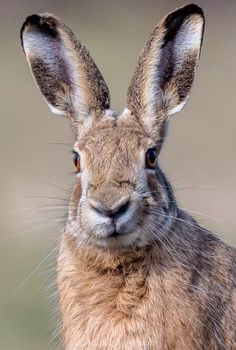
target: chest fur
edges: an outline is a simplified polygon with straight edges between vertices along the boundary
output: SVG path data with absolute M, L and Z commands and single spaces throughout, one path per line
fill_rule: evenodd
M 62 258 L 59 263 L 59 276 L 60 304 L 63 317 L 63 333 L 66 350 L 94 350 L 114 350 L 134 350 L 138 349 L 161 350 L 169 349 L 184 350 L 196 349 L 195 342 L 197 338 L 197 327 L 196 316 L 193 311 L 196 307 L 194 299 L 186 298 L 186 279 L 174 269 L 164 272 L 151 268 L 146 264 L 135 264 L 128 271 L 112 270 L 98 271 L 90 270 L 81 263 L 75 266 Z

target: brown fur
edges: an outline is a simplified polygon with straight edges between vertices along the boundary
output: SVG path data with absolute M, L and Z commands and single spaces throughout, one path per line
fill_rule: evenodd
M 235 326 L 236 322 L 235 309 L 235 251 L 227 247 L 220 241 L 199 229 L 188 230 L 189 237 L 178 237 L 182 230 L 186 230 L 186 224 L 176 222 L 176 226 L 170 243 L 166 243 L 166 250 L 158 245 L 150 246 L 121 254 L 114 255 L 108 252 L 102 252 L 96 248 L 80 247 L 73 238 L 67 236 L 63 239 L 59 261 L 59 272 L 58 283 L 61 296 L 60 300 L 63 317 L 63 332 L 66 349 L 112 349 L 123 350 L 148 349 L 152 350 L 167 349 L 185 350 L 198 349 L 236 349 L 235 336 Z
M 44 96 L 50 105 L 71 118 L 77 134 L 74 150 L 80 155 L 80 168 L 69 205 L 67 225 L 62 240 L 58 263 L 58 284 L 63 325 L 62 332 L 65 350 L 236 350 L 236 251 L 199 225 L 193 218 L 178 208 L 172 189 L 157 162 L 155 169 L 146 166 L 147 151 L 153 148 L 158 155 L 166 133 L 167 121 L 170 115 L 180 110 L 187 99 L 192 85 L 200 53 L 204 24 L 203 11 L 195 5 L 188 5 L 167 16 L 154 30 L 141 55 L 128 92 L 128 108 L 119 115 L 109 109 L 109 94 L 105 83 L 90 56 L 71 31 L 58 18 L 51 15 L 35 15 L 28 18 L 22 30 L 23 45 L 34 77 Z M 52 42 L 56 54 L 52 54 Z M 40 49 L 43 40 L 44 51 Z M 76 79 L 74 73 L 81 77 Z

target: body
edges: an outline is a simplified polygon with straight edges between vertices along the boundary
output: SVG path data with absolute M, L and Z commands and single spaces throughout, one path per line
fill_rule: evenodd
M 211 233 L 200 227 L 193 218 L 178 208 L 171 186 L 159 165 L 159 157 L 171 116 L 180 111 L 187 102 L 200 56 L 205 21 L 203 10 L 192 4 L 176 10 L 163 19 L 153 30 L 142 51 L 127 93 L 127 106 L 120 114 L 112 110 L 108 87 L 89 53 L 66 24 L 54 15 L 47 14 L 33 15 L 27 18 L 21 30 L 22 45 L 35 81 L 53 113 L 68 116 L 74 130 L 73 159 L 76 170 L 76 180 L 68 209 L 66 226 L 62 241 L 58 265 L 58 283 L 62 321 L 62 333 L 65 350 L 134 350 L 138 349 L 159 350 L 236 350 L 236 252 Z

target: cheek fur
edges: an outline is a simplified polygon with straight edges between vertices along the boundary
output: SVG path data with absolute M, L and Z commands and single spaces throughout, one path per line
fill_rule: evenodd
M 160 201 L 162 199 L 162 195 L 161 186 L 157 179 L 157 178 L 155 174 L 150 174 L 150 172 L 147 176 L 147 181 L 150 193 L 151 193 L 153 198 L 154 198 L 156 202 Z
M 78 208 L 80 199 L 82 194 L 81 181 L 78 177 L 77 183 L 74 186 L 71 199 L 69 208 L 70 212 L 70 216 L 72 220 L 76 220 L 77 218 Z

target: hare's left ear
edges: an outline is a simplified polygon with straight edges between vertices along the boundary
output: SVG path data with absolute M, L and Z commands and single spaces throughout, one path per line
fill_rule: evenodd
M 110 104 L 110 98 L 107 86 L 101 74 L 89 53 L 76 37 L 69 27 L 62 22 L 58 17 L 46 13 L 39 15 L 33 15 L 28 17 L 23 25 L 21 32 L 22 45 L 32 72 L 34 79 L 40 90 L 53 112 L 68 116 L 73 120 L 77 122 L 83 122 L 94 110 L 98 114 L 109 108 Z
M 162 123 L 167 120 L 169 116 L 181 110 L 187 100 L 193 81 L 200 53 L 204 28 L 204 15 L 202 9 L 195 5 L 191 4 L 177 10 L 169 15 L 155 28 L 145 46 L 140 56 L 136 70 L 128 90 L 128 107 L 132 113 L 139 119 L 150 134 L 156 133 Z

